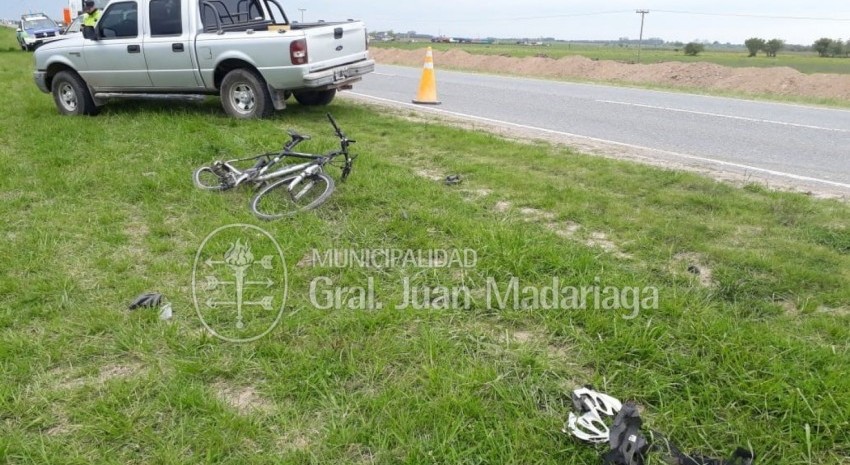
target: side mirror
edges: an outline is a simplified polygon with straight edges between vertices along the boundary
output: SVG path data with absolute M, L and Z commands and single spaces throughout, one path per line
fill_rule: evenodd
M 16 31 L 18 33 L 22 32 L 22 29 L 21 28 L 17 28 Z
M 98 40 L 98 36 L 96 31 L 94 27 L 90 26 L 84 26 L 80 29 L 82 29 L 83 36 L 85 39 L 94 40 Z

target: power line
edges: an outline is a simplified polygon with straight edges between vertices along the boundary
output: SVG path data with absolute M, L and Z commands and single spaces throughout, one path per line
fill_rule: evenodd
M 402 21 L 414 23 L 477 23 L 491 21 L 529 21 L 598 16 L 624 14 L 630 14 L 634 10 L 609 10 L 583 13 L 570 13 L 534 16 L 494 18 L 481 18 L 483 17 L 458 19 L 436 18 L 432 19 L 424 18 L 383 18 L 384 21 Z M 652 12 L 659 13 L 700 16 L 729 17 L 808 21 L 839 22 L 850 22 L 850 18 L 839 18 L 804 16 L 750 14 L 744 13 L 723 13 L 701 12 L 681 10 L 661 10 L 653 9 Z
M 615 10 L 613 11 L 606 11 L 586 13 L 565 14 L 557 15 L 538 16 L 532 17 L 525 17 L 511 18 L 511 20 L 530 20 L 545 19 L 562 18 L 577 17 L 596 16 L 605 15 L 620 14 L 631 13 L 631 10 Z
M 415 19 L 411 18 L 401 19 L 390 19 L 384 18 L 385 21 L 399 21 L 425 23 L 431 23 L 435 22 L 446 23 L 466 23 L 471 22 L 478 23 L 492 21 L 505 21 L 542 20 L 546 20 L 563 18 L 582 17 L 632 13 L 631 10 L 616 10 L 614 11 L 604 11 L 584 13 L 561 14 L 541 16 L 513 17 L 495 18 L 486 18 L 450 19 L 441 18 L 437 19 Z
M 850 18 L 837 18 L 819 17 L 797 16 L 767 15 L 736 13 L 720 13 L 698 12 L 675 10 L 653 10 L 654 12 L 674 14 L 707 16 L 751 18 L 772 19 L 793 20 L 821 21 L 836 22 L 850 22 Z

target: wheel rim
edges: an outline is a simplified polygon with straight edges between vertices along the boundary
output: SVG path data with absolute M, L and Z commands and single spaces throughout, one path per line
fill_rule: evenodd
M 59 96 L 60 102 L 65 109 L 69 111 L 76 111 L 78 104 L 76 92 L 71 84 L 66 82 L 60 83 L 59 92 Z
M 222 181 L 209 167 L 203 167 L 195 171 L 194 175 L 194 179 L 196 187 L 207 190 L 223 190 L 224 188 Z
M 293 199 L 287 188 L 287 183 L 293 178 L 288 178 L 268 189 L 260 192 L 252 202 L 254 211 L 260 217 L 266 219 L 275 219 L 293 215 L 301 211 L 316 207 L 324 201 L 317 203 L 331 188 L 329 182 L 323 176 L 318 176 L 304 181 L 297 187 L 293 193 L 299 193 L 303 195 L 297 200 Z
M 252 87 L 245 83 L 240 83 L 232 87 L 230 94 L 230 99 L 236 111 L 242 114 L 248 114 L 252 113 L 256 105 L 256 99 L 254 91 Z

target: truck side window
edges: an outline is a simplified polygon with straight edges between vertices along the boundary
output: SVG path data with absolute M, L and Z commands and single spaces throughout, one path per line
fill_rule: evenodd
M 98 22 L 97 27 L 101 32 L 100 36 L 106 39 L 117 38 L 130 38 L 138 36 L 138 25 L 137 12 L 138 8 L 136 2 L 122 2 L 110 5 Z
M 158 36 L 181 35 L 182 31 L 181 4 L 181 0 L 151 0 L 150 5 L 151 36 Z

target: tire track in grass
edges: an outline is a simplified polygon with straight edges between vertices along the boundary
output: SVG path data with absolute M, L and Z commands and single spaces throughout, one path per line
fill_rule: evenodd
M 492 208 L 495 213 L 507 215 L 516 212 L 522 221 L 535 224 L 539 224 L 559 237 L 578 242 L 588 247 L 600 249 L 620 259 L 632 259 L 632 255 L 622 251 L 620 247 L 604 233 L 600 231 L 588 231 L 582 234 L 585 229 L 582 225 L 571 221 L 558 221 L 555 213 L 527 206 L 517 208 L 510 202 L 506 200 L 497 200 Z M 494 189 L 484 186 L 472 188 L 466 187 L 458 190 L 464 196 L 466 201 L 473 201 L 488 197 L 494 193 Z M 433 168 L 425 167 L 416 167 L 413 172 L 416 176 L 436 182 L 445 182 L 446 176 Z

